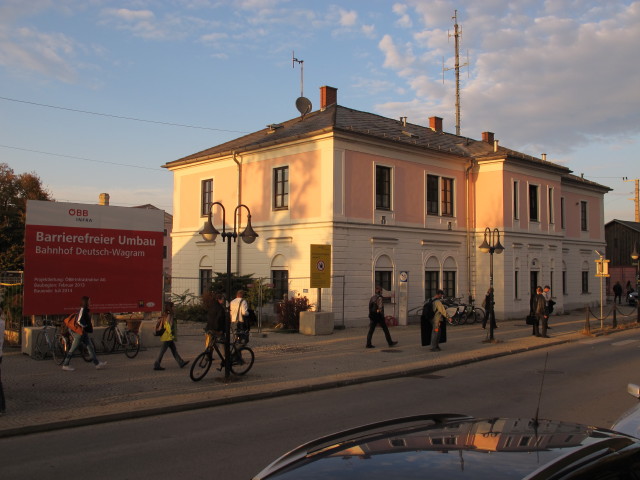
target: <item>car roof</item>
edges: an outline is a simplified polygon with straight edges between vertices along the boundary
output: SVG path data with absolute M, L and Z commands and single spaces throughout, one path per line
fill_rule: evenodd
M 610 464 L 613 454 L 617 460 L 629 457 L 640 466 L 640 440 L 630 436 L 603 429 L 572 423 L 549 420 L 513 418 L 489 418 L 479 419 L 457 414 L 438 414 L 407 417 L 374 423 L 323 437 L 303 445 L 282 456 L 257 475 L 254 479 L 384 479 L 441 478 L 451 480 L 459 478 L 489 479 L 498 478 L 573 478 L 577 474 L 586 474 L 585 478 L 597 478 L 596 470 Z

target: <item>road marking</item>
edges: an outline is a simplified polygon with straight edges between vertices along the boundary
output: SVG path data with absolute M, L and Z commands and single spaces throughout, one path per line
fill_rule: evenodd
M 628 340 L 621 341 L 613 343 L 611 344 L 614 346 L 622 346 L 637 342 L 639 340 L 635 339 L 630 339 Z

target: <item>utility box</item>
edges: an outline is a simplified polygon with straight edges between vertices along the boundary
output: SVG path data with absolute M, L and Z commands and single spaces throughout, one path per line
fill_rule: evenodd
M 306 335 L 325 335 L 332 334 L 334 329 L 334 320 L 332 312 L 314 312 L 305 311 L 300 312 L 299 333 Z

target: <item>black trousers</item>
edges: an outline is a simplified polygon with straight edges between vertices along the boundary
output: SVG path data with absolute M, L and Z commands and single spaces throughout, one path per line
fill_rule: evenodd
M 2 356 L 0 356 L 0 413 L 5 412 L 6 408 L 5 398 L 2 385 L 1 372 Z
M 383 314 L 378 314 L 370 317 L 370 324 L 368 333 L 367 338 L 367 345 L 371 345 L 372 337 L 376 327 L 380 325 L 384 333 L 387 343 L 390 345 L 393 341 L 387 326 Z

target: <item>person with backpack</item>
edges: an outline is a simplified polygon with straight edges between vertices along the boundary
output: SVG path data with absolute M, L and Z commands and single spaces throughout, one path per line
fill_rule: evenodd
M 177 340 L 177 322 L 173 314 L 173 302 L 165 302 L 164 311 L 161 320 L 163 323 L 164 331 L 162 334 L 160 339 L 162 343 L 158 356 L 154 363 L 153 370 L 161 371 L 166 369 L 160 365 L 167 349 L 170 349 L 174 358 L 178 364 L 180 368 L 184 368 L 189 362 L 189 360 L 183 360 L 177 350 L 175 343 Z
M 68 350 L 65 358 L 63 362 L 62 370 L 67 371 L 74 371 L 76 368 L 70 366 L 70 361 L 73 354 L 80 345 L 81 342 L 85 344 L 90 354 L 96 369 L 102 369 L 106 366 L 107 362 L 98 360 L 93 345 L 87 334 L 93 332 L 93 327 L 91 319 L 91 314 L 89 306 L 91 299 L 87 296 L 81 297 L 81 307 L 77 316 L 76 322 L 80 329 L 80 333 L 70 330 L 73 340 L 72 344 Z
M 385 321 L 383 299 L 381 293 L 383 289 L 379 286 L 375 286 L 375 293 L 371 298 L 369 302 L 369 314 L 370 324 L 367 339 L 366 348 L 376 348 L 371 343 L 373 334 L 375 330 L 376 326 L 380 325 L 384 333 L 387 342 L 390 347 L 396 345 L 398 341 L 393 341 Z
M 431 351 L 440 351 L 439 343 L 446 341 L 445 332 L 445 325 L 447 316 L 445 308 L 441 300 L 444 295 L 444 290 L 438 289 L 435 296 L 427 300 L 423 307 L 423 311 L 421 317 L 421 336 L 422 346 L 431 345 Z

